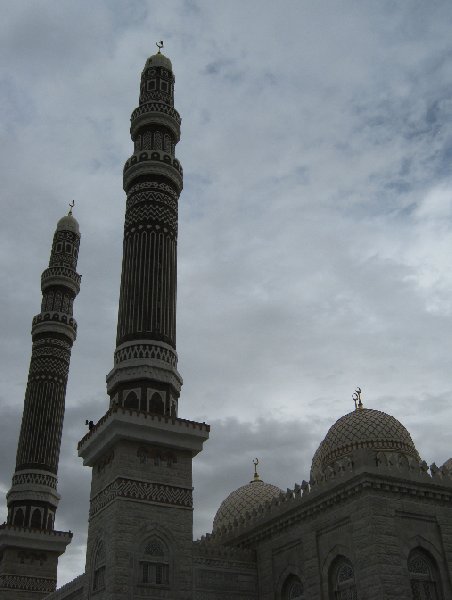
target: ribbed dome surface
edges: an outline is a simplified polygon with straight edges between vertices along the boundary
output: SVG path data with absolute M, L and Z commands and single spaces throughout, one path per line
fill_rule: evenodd
M 68 214 L 60 219 L 57 224 L 57 231 L 69 231 L 80 234 L 78 221 L 71 215 L 73 214 Z
M 421 460 L 408 431 L 399 421 L 392 416 L 377 410 L 363 408 L 354 411 L 340 418 L 330 429 L 314 455 L 312 463 L 312 470 L 318 469 L 323 470 L 327 465 L 348 454 L 353 450 L 359 448 L 372 448 L 376 450 L 389 451 L 399 450 L 419 460 Z
M 239 488 L 231 493 L 221 504 L 215 516 L 213 523 L 213 529 L 214 533 L 220 527 L 233 523 L 234 519 L 246 514 L 246 512 L 258 507 L 259 505 L 276 497 L 283 491 L 276 486 L 264 482 L 260 480 L 256 480 Z
M 160 66 L 172 71 L 172 64 L 169 58 L 161 53 L 157 53 L 148 58 L 145 65 L 145 69 L 151 67 L 155 67 Z

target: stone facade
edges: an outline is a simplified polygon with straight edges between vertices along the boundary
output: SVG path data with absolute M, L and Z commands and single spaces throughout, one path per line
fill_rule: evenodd
M 154 415 L 116 407 L 79 443 L 79 453 L 93 470 L 90 503 L 90 513 L 86 569 L 86 598 L 112 599 L 133 598 L 170 598 L 176 600 L 187 600 L 191 598 L 192 582 L 193 503 L 192 498 L 192 458 L 200 449 L 209 432 L 208 426 L 180 419 Z
M 225 547 L 254 550 L 257 564 L 259 600 L 303 598 L 323 599 L 348 598 L 416 600 L 420 598 L 445 599 L 452 598 L 452 540 L 451 536 L 452 508 L 452 479 L 448 470 L 429 467 L 421 461 L 409 463 L 403 451 L 387 453 L 367 447 L 349 448 L 347 468 L 336 464 L 334 471 L 327 471 L 327 477 L 297 486 L 247 513 L 239 514 L 235 524 L 226 526 L 203 541 L 214 553 L 217 547 Z M 371 441 L 363 437 L 361 446 L 372 446 Z M 290 585 L 295 586 L 299 594 L 290 596 Z M 318 466 L 318 454 L 314 456 L 313 465 Z M 387 415 L 380 424 L 383 431 Z
M 387 599 L 452 598 L 452 574 L 450 525 L 452 513 L 452 480 L 437 482 L 427 473 L 420 476 L 397 471 L 390 474 L 370 468 L 359 468 L 327 485 L 305 489 L 304 494 L 298 486 L 263 506 L 254 515 L 242 516 L 239 524 L 203 540 L 204 555 L 213 557 L 224 548 L 253 551 L 256 557 L 254 562 L 257 576 L 256 596 L 249 594 L 238 597 L 257 597 L 261 600 L 302 598 L 325 599 L 344 598 Z M 207 592 L 199 587 L 199 580 L 195 578 L 194 598 L 214 600 L 233 597 L 234 588 L 225 586 L 221 592 L 211 589 Z M 343 579 L 343 596 L 336 588 L 337 569 L 343 562 L 347 572 L 352 575 L 349 580 Z M 290 596 L 290 582 L 296 582 L 301 594 Z M 413 570 L 412 565 L 423 561 L 422 574 Z M 216 568 L 219 578 L 223 569 Z
M 296 487 L 255 508 L 253 512 L 238 514 L 236 523 L 193 543 L 189 551 L 192 556 L 193 582 L 192 599 L 197 600 L 225 600 L 231 598 L 246 600 L 293 600 L 297 598 L 322 600 L 339 598 L 413 600 L 418 598 L 447 599 L 452 597 L 452 480 L 449 475 L 433 473 L 420 467 L 415 470 L 401 464 L 387 465 L 377 464 L 375 451 L 366 449 L 353 452 L 353 464 L 348 471 L 317 484 Z M 337 578 L 341 579 L 343 596 L 336 590 Z M 292 589 L 303 591 L 298 595 L 290 595 Z M 132 593 L 127 598 L 140 598 L 140 594 Z M 170 594 L 154 597 L 178 597 Z

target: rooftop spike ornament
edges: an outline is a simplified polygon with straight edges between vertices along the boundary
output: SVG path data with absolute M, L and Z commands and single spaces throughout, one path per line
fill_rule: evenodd
M 73 200 L 71 200 L 73 201 L 69 203 L 70 210 L 69 208 L 68 216 L 72 216 L 72 210 L 75 205 L 75 201 Z
M 362 391 L 360 387 L 357 387 L 357 388 L 353 394 L 352 397 L 354 401 L 355 405 L 355 410 L 362 409 L 363 409 L 363 404 L 361 398 L 361 393 Z
M 258 458 L 256 458 L 251 462 L 253 462 L 254 468 L 254 476 L 253 481 L 261 481 L 259 475 L 257 471 L 257 467 L 259 463 L 259 462 Z
M 159 41 L 161 42 L 156 42 L 156 46 L 158 47 L 158 54 L 161 54 L 161 50 L 163 49 L 164 45 L 163 41 Z

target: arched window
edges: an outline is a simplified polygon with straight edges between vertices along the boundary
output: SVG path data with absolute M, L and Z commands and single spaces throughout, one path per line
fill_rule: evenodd
M 164 414 L 164 403 L 162 398 L 159 393 L 155 392 L 152 396 L 149 405 L 149 412 L 157 414 Z
M 169 558 L 168 551 L 165 544 L 159 539 L 154 538 L 146 544 L 140 565 L 141 583 L 146 584 L 160 586 L 169 586 Z
M 31 528 L 40 529 L 42 525 L 42 517 L 40 509 L 36 508 L 35 508 L 32 513 L 31 520 L 30 524 Z
M 330 569 L 330 596 L 331 600 L 358 600 L 353 565 L 346 557 L 338 557 Z
M 105 589 L 105 582 L 106 560 L 105 549 L 103 543 L 99 542 L 96 552 L 94 560 L 94 570 L 92 587 L 93 591 L 99 591 Z
M 146 131 L 143 135 L 142 140 L 142 150 L 148 150 L 152 149 L 151 138 L 152 140 L 152 135 L 150 131 Z
M 161 133 L 157 131 L 154 135 L 154 145 L 155 149 L 160 150 L 162 149 L 162 137 Z
M 283 600 L 305 600 L 304 589 L 302 584 L 300 580 L 297 576 L 293 575 L 289 575 L 285 582 L 283 587 L 282 596 Z
M 128 409 L 137 410 L 139 409 L 139 405 L 138 398 L 135 392 L 131 391 L 127 395 L 124 401 L 124 408 Z
M 14 526 L 23 527 L 24 525 L 24 512 L 22 508 L 18 508 L 15 513 L 14 516 L 14 523 L 13 521 Z
M 434 561 L 427 553 L 420 549 L 416 549 L 409 554 L 408 565 L 412 595 L 413 600 L 440 600 L 438 571 Z

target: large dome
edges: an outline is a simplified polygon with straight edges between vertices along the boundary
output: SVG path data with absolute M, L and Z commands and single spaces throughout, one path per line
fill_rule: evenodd
M 232 492 L 221 504 L 215 516 L 213 523 L 213 533 L 222 527 L 233 523 L 236 518 L 239 519 L 241 515 L 245 516 L 246 512 L 258 507 L 259 505 L 271 500 L 280 494 L 282 490 L 276 486 L 264 482 L 259 479 L 256 479 Z
M 382 451 L 400 451 L 411 456 L 417 460 L 420 458 L 408 431 L 397 419 L 381 411 L 363 408 L 359 408 L 339 419 L 330 429 L 314 455 L 312 462 L 312 471 L 323 471 L 325 467 L 340 458 L 348 455 L 357 448 L 370 448 Z

